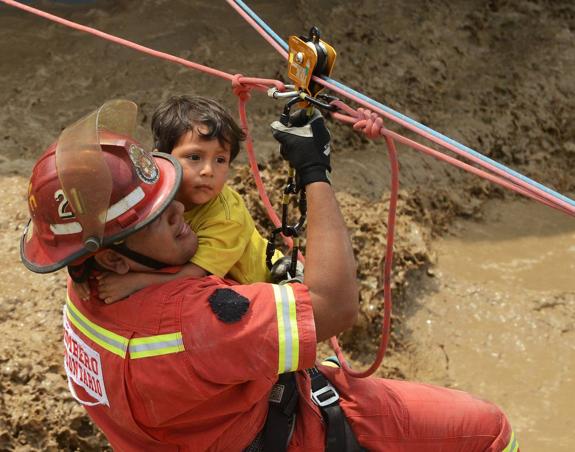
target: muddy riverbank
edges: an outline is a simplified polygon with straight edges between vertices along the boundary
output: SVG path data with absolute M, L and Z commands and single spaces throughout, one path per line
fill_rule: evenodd
M 497 402 L 508 412 L 524 451 L 571 450 L 573 425 L 573 307 L 574 219 L 521 203 L 495 186 L 400 146 L 401 188 L 394 268 L 394 331 L 390 349 L 379 375 L 428 381 L 476 392 Z M 467 1 L 447 3 L 441 0 L 396 2 L 327 0 L 274 2 L 248 2 L 282 37 L 306 32 L 311 25 L 319 25 L 325 39 L 339 51 L 334 77 L 409 116 L 561 192 L 575 194 L 575 108 L 575 7 L 571 0 Z M 18 242 L 27 218 L 26 205 L 27 179 L 34 160 L 68 124 L 110 98 L 129 98 L 140 105 L 138 137 L 150 146 L 149 123 L 152 109 L 169 94 L 206 94 L 220 99 L 234 112 L 237 108 L 229 84 L 56 25 L 1 4 L 0 9 L 0 159 L 0 262 L 2 270 L 0 307 L 0 450 L 103 450 L 107 442 L 69 395 L 62 368 L 61 315 L 65 274 L 42 276 L 27 272 L 19 262 Z M 223 2 L 176 0 L 59 2 L 40 0 L 30 3 L 67 18 L 176 55 L 232 73 L 286 79 L 284 61 Z M 334 181 L 351 233 L 359 264 L 362 310 L 358 326 L 342 338 L 346 352 L 358 367 L 368 363 L 377 343 L 382 303 L 378 297 L 380 264 L 384 254 L 389 173 L 384 145 L 365 140 L 347 128 L 332 121 Z M 249 104 L 249 118 L 266 185 L 277 205 L 283 169 L 272 156 L 276 149 L 267 125 L 278 116 L 282 106 L 256 93 Z M 243 159 L 238 162 L 232 184 L 242 192 L 263 229 L 268 228 Z

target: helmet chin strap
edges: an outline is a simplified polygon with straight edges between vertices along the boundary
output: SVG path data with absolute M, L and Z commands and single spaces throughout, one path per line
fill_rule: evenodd
M 107 247 L 113 250 L 126 257 L 138 263 L 153 269 L 158 270 L 168 267 L 172 266 L 172 264 L 168 264 L 160 261 L 132 250 L 126 246 L 124 242 L 115 243 Z

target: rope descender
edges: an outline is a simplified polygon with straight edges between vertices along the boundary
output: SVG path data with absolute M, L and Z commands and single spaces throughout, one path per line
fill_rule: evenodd
M 288 66 L 288 76 L 294 83 L 298 91 L 304 91 L 312 97 L 315 97 L 324 87 L 312 81 L 312 76 L 329 76 L 335 63 L 336 55 L 335 49 L 324 41 L 320 39 L 320 32 L 318 28 L 314 26 L 310 29 L 308 38 L 302 36 L 298 37 L 293 35 L 288 40 L 289 49 Z
M 288 76 L 294 84 L 285 86 L 291 91 L 280 91 L 277 87 L 273 87 L 268 90 L 268 96 L 277 99 L 289 99 L 285 105 L 279 120 L 284 125 L 289 126 L 291 108 L 297 104 L 302 109 L 306 109 L 311 115 L 313 106 L 330 111 L 334 111 L 338 108 L 330 104 L 337 98 L 320 93 L 324 86 L 311 81 L 313 76 L 329 76 L 335 63 L 336 53 L 332 46 L 320 39 L 320 30 L 315 26 L 310 29 L 308 37 L 291 35 L 289 40 Z M 294 169 L 290 166 L 282 200 L 282 220 L 281 225 L 273 230 L 268 241 L 266 252 L 266 264 L 270 270 L 274 280 L 289 279 L 296 277 L 298 254 L 300 246 L 300 235 L 305 223 L 307 211 L 306 191 L 297 186 Z M 293 242 L 290 262 L 285 258 L 272 264 L 276 239 L 280 232 L 283 236 L 292 238 Z M 288 211 L 291 198 L 299 195 L 297 205 L 301 216 L 295 225 L 288 225 Z
M 329 76 L 335 63 L 336 55 L 335 49 L 320 38 L 320 30 L 314 26 L 310 29 L 308 37 L 291 35 L 289 39 L 288 75 L 294 85 L 287 85 L 292 91 L 282 92 L 274 87 L 268 90 L 268 96 L 275 98 L 290 98 L 279 121 L 287 125 L 290 108 L 298 103 L 301 109 L 314 106 L 324 110 L 335 111 L 335 107 L 329 103 L 337 98 L 319 93 L 325 88 L 318 83 L 312 81 L 312 77 Z

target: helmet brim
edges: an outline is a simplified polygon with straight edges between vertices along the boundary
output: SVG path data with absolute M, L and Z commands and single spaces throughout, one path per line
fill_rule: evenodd
M 60 269 L 71 263 L 94 254 L 79 244 L 62 246 L 50 246 L 38 236 L 38 231 L 34 230 L 32 221 L 29 221 L 20 241 L 20 254 L 23 264 L 30 270 L 37 273 L 49 273 Z M 153 199 L 149 201 L 145 211 L 138 221 L 118 234 L 105 238 L 102 248 L 119 241 L 141 229 L 158 217 L 165 210 L 175 197 L 182 179 L 182 168 L 175 158 L 168 154 L 152 153 L 159 170 L 159 176 L 157 194 Z

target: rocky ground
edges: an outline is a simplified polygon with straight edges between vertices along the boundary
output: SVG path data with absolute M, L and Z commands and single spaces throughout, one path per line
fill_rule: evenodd
M 397 2 L 331 0 L 268 2 L 248 2 L 281 37 L 304 33 L 315 24 L 339 53 L 333 77 L 377 100 L 561 192 L 575 194 L 575 111 L 572 100 L 575 93 L 575 7 L 570 0 L 463 0 L 455 2 L 420 0 Z M 0 297 L 0 450 L 103 450 L 107 442 L 69 395 L 62 367 L 60 316 L 66 275 L 39 276 L 26 271 L 19 261 L 18 241 L 27 220 L 26 201 L 27 181 L 33 162 L 67 124 L 111 98 L 128 98 L 140 105 L 138 137 L 150 146 L 149 123 L 154 106 L 169 95 L 182 93 L 212 95 L 235 111 L 235 100 L 227 83 L 135 52 L 0 5 L 0 191 L 5 196 L 0 208 L 0 262 L 3 267 Z M 409 351 L 412 331 L 403 326 L 419 293 L 407 287 L 428 287 L 425 282 L 434 276 L 435 242 L 450 230 L 456 218 L 483 219 L 485 202 L 497 197 L 504 206 L 515 197 L 485 182 L 407 148 L 400 147 L 401 185 L 394 267 L 394 332 L 389 353 L 379 374 L 393 377 L 426 379 L 448 385 L 454 382 L 439 378 Z M 174 0 L 60 2 L 46 0 L 26 2 L 77 22 L 228 72 L 286 80 L 285 62 L 224 2 Z M 377 343 L 383 302 L 377 294 L 386 233 L 389 172 L 384 144 L 367 140 L 334 121 L 334 183 L 347 220 L 359 263 L 362 314 L 357 327 L 342 338 L 345 350 L 357 366 L 368 364 Z M 256 93 L 249 105 L 250 123 L 267 188 L 276 201 L 284 175 L 267 125 L 278 116 L 281 106 Z M 243 193 L 263 230 L 269 228 L 243 161 L 238 162 L 232 184 Z

